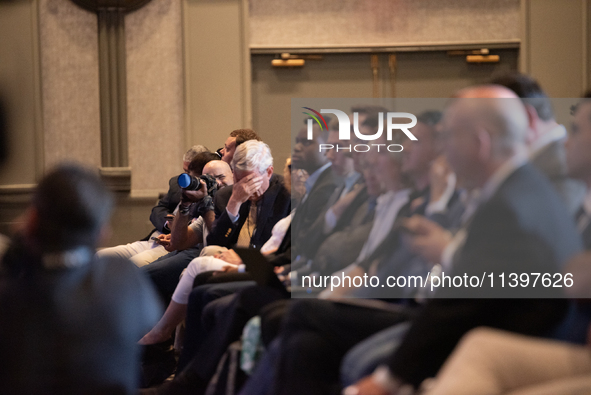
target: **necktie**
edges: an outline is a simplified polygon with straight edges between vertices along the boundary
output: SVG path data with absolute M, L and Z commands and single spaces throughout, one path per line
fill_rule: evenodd
M 256 228 L 257 212 L 257 205 L 251 202 L 250 207 L 249 215 L 241 228 L 236 246 L 239 247 L 247 248 L 250 246 L 251 240 Z

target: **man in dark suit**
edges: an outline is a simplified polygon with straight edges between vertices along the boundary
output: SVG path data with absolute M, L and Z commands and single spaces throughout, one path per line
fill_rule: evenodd
M 495 78 L 493 82 L 511 89 L 522 99 L 528 113 L 529 123 L 528 142 L 532 164 L 549 179 L 572 214 L 574 207 L 578 208 L 576 219 L 586 249 L 591 249 L 591 226 L 583 219 L 585 211 L 581 204 L 581 184 L 585 182 L 591 168 L 587 153 L 591 148 L 577 133 L 573 134 L 571 143 L 566 143 L 567 148 L 573 152 L 565 152 L 566 130 L 554 120 L 551 102 L 535 80 L 528 76 L 517 73 L 508 73 Z M 349 384 L 364 376 L 360 372 L 370 373 L 377 365 L 361 367 L 358 362 L 360 353 L 382 355 L 388 347 L 384 345 L 385 332 L 357 346 L 346 358 L 347 373 L 354 373 L 344 379 Z M 582 309 L 571 307 L 568 318 L 552 336 L 561 340 L 579 342 L 585 340 L 589 313 L 580 314 Z M 567 161 L 579 162 L 574 172 L 567 172 Z M 580 125 L 573 129 L 584 130 L 587 118 L 584 116 L 579 119 Z M 390 331 L 393 335 L 392 339 L 400 339 L 399 330 L 393 327 Z M 396 347 L 398 340 L 388 342 L 392 348 Z M 591 212 L 591 203 L 589 206 L 588 212 Z M 368 360 L 366 354 L 363 359 Z
M 331 165 L 324 153 L 319 151 L 319 145 L 327 142 L 329 131 L 320 129 L 317 124 L 313 126 L 313 139 L 308 141 L 306 128 L 302 128 L 297 135 L 292 156 L 292 167 L 307 171 L 308 177 L 305 183 L 306 193 L 298 207 L 292 221 L 292 253 L 295 258 L 299 255 L 309 256 L 308 247 L 315 244 L 315 235 L 310 230 L 315 221 L 320 217 L 325 210 L 326 203 L 337 188 L 341 185 L 342 181 L 334 172 Z
M 271 231 L 276 222 L 288 215 L 291 209 L 291 201 L 289 193 L 283 184 L 283 178 L 273 174 L 272 157 L 268 146 L 262 142 L 251 140 L 238 147 L 232 161 L 232 165 L 235 183 L 231 187 L 221 189 L 214 200 L 216 219 L 212 232 L 207 237 L 207 245 L 218 245 L 230 248 L 235 245 L 243 247 L 261 248 L 271 235 Z
M 343 230 L 350 222 L 358 208 L 369 199 L 365 189 L 360 161 L 355 162 L 351 153 L 342 150 L 338 151 L 333 148 L 325 151 L 327 157 L 331 163 L 331 168 L 334 175 L 342 179 L 340 185 L 336 187 L 316 219 L 308 229 L 305 249 L 299 249 L 300 258 L 292 264 L 291 269 L 299 271 L 309 266 L 310 260 L 314 258 L 318 249 L 330 234 Z M 330 130 L 328 135 L 327 144 L 335 146 L 339 143 L 338 130 Z
M 217 245 L 229 248 L 233 246 L 259 248 L 271 237 L 271 231 L 276 222 L 288 215 L 291 209 L 291 201 L 289 193 L 283 184 L 283 178 L 273 174 L 272 158 L 268 146 L 262 142 L 252 140 L 246 142 L 237 148 L 232 164 L 235 183 L 231 186 L 221 189 L 216 195 L 214 202 L 216 218 L 213 228 L 207 239 L 207 245 Z
M 453 275 L 489 272 L 534 272 L 554 273 L 559 271 L 564 262 L 581 248 L 580 240 L 565 208 L 546 179 L 530 165 L 526 163 L 525 133 L 527 120 L 525 113 L 515 101 L 497 97 L 510 97 L 510 93 L 497 86 L 471 88 L 460 93 L 459 97 L 483 97 L 487 99 L 457 99 L 447 109 L 444 126 L 448 137 L 446 146 L 447 156 L 453 168 L 468 189 L 481 191 L 477 198 L 469 202 L 463 228 L 446 247 L 448 253 L 438 255 L 454 257 L 444 266 Z M 373 375 L 357 384 L 358 394 L 395 394 L 406 384 L 417 386 L 426 378 L 434 375 L 463 334 L 474 327 L 485 325 L 531 335 L 548 335 L 566 313 L 568 304 L 563 300 L 529 299 L 435 299 L 426 304 L 415 319 L 397 351 L 392 355 L 387 367 L 381 368 Z M 460 292 L 456 289 L 446 289 L 438 295 L 447 298 L 480 297 L 478 292 Z M 492 293 L 490 286 L 487 291 L 480 295 L 506 297 L 525 295 L 521 292 Z

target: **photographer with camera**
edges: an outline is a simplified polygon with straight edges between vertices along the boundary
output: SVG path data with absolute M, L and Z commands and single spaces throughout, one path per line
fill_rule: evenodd
M 178 185 L 177 180 L 178 177 L 172 177 L 169 182 L 169 188 L 167 193 L 159 200 L 157 205 L 152 210 L 150 217 L 150 222 L 154 225 L 154 229 L 143 239 L 125 244 L 100 249 L 96 252 L 98 256 L 117 256 L 130 259 L 136 266 L 141 267 L 151 263 L 168 252 L 159 241 L 163 239 L 170 240 L 170 227 L 174 216 L 172 213 L 176 210 L 181 198 L 181 189 Z M 195 145 L 184 154 L 183 159 L 183 170 L 187 173 L 191 171 L 195 173 L 200 176 L 205 165 L 210 161 L 219 159 L 216 154 L 209 152 L 206 147 L 199 145 Z M 191 165 L 193 170 L 188 170 Z
M 218 189 L 232 184 L 232 173 L 228 164 L 219 160 L 214 160 L 206 164 L 203 169 L 203 175 L 198 177 L 185 173 L 178 176 L 177 182 L 182 191 L 181 199 L 175 219 L 171 225 L 171 235 L 162 235 L 158 238 L 158 242 L 165 247 L 167 251 L 184 250 L 203 242 L 208 233 L 212 228 L 215 217 L 213 210 L 213 197 Z
M 228 164 L 220 160 L 213 160 L 203 165 L 203 182 L 208 191 L 206 195 L 203 188 L 197 188 L 197 185 L 202 186 L 203 184 L 197 182 L 198 178 L 194 175 L 184 174 L 178 176 L 176 182 L 179 188 L 183 188 L 181 195 L 182 199 L 180 207 L 184 212 L 193 211 L 189 208 L 208 195 L 208 204 L 211 204 L 213 193 L 213 182 L 217 183 L 217 190 L 233 184 L 233 179 L 232 172 Z M 172 219 L 170 225 L 172 230 L 171 234 L 165 235 L 161 235 L 157 238 L 157 242 L 169 252 L 186 249 L 204 242 L 208 232 L 212 230 L 212 224 L 215 217 L 212 212 L 208 214 L 204 211 L 204 215 L 194 219 L 189 215 L 185 215 L 186 218 L 180 217 L 174 226 Z M 205 180 L 210 180 L 208 185 Z M 202 207 L 206 204 L 198 204 Z M 179 182 L 184 184 L 180 187 Z
M 201 253 L 208 233 L 212 228 L 215 217 L 213 210 L 213 198 L 218 188 L 224 189 L 233 182 L 232 173 L 228 164 L 219 160 L 210 160 L 202 168 L 194 169 L 191 165 L 189 174 L 184 173 L 177 177 L 177 183 L 181 189 L 181 200 L 175 212 L 174 220 L 170 221 L 171 234 L 167 235 L 160 235 L 156 241 L 170 253 L 142 268 L 154 282 L 164 300 L 168 301 L 170 295 L 167 290 L 171 286 L 173 290 L 183 269 L 187 266 L 190 261 Z

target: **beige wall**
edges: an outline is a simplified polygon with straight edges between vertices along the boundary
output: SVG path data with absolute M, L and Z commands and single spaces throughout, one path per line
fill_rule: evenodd
M 84 10 L 67 0 L 39 0 L 39 26 L 41 59 L 41 76 L 45 167 L 48 168 L 64 160 L 73 160 L 94 167 L 100 166 L 100 119 L 98 73 L 98 50 L 97 19 L 95 14 Z
M 519 39 L 520 33 L 520 0 L 497 0 L 493 1 L 473 0 L 399 0 L 395 1 L 339 0 L 302 0 L 296 1 L 250 0 L 251 45 L 256 48 L 273 47 L 277 48 L 331 46 L 371 46 L 427 43 L 509 41 Z
M 552 97 L 578 97 L 589 87 L 588 38 L 590 22 L 589 5 L 587 0 L 522 0 L 523 33 L 522 56 L 521 70 L 534 76 Z
M 126 16 L 127 82 L 129 163 L 132 170 L 132 194 L 156 196 L 158 191 L 167 191 L 169 177 L 182 172 L 182 156 L 189 147 L 185 147 L 184 114 L 184 97 L 181 2 L 177 0 L 152 0 L 148 5 Z
M 253 123 L 255 128 L 270 146 L 275 160 L 275 171 L 281 171 L 284 162 L 291 154 L 291 131 L 299 130 L 304 126 L 302 122 L 292 123 L 292 98 L 368 98 L 373 96 L 373 77 L 371 68 L 370 54 L 362 53 L 324 54 L 322 60 L 307 61 L 305 67 L 290 69 L 271 67 L 272 55 L 253 55 Z M 464 57 L 458 56 L 450 57 L 443 51 L 401 53 L 397 55 L 397 69 L 395 77 L 390 74 L 388 64 L 388 54 L 379 54 L 378 97 L 391 97 L 391 81 L 395 81 L 397 98 L 447 98 L 457 90 L 466 86 L 486 82 L 494 72 L 517 69 L 517 49 L 494 51 L 501 56 L 501 62 L 483 65 L 466 63 Z
M 0 99 L 7 117 L 9 132 L 7 138 L 9 157 L 4 166 L 0 166 L 0 191 L 30 186 L 36 182 L 38 175 L 43 167 L 43 159 L 41 103 L 39 80 L 39 49 L 37 42 L 39 36 L 37 22 L 36 1 L 22 1 L 0 2 Z
M 213 150 L 222 147 L 225 140 L 232 130 L 251 126 L 250 87 L 251 76 L 247 29 L 248 4 L 246 0 L 184 0 L 184 23 L 187 138 L 187 145 L 202 144 Z
M 0 4 L 0 95 L 5 96 L 9 115 L 10 159 L 0 171 L 0 232 L 9 232 L 11 224 L 27 203 L 31 189 L 45 169 L 63 160 L 75 160 L 93 168 L 100 166 L 100 119 L 97 22 L 96 14 L 79 8 L 69 0 L 17 0 Z M 167 190 L 169 177 L 181 171 L 181 157 L 185 150 L 182 17 L 180 0 L 152 0 L 147 6 L 126 16 L 128 127 L 129 158 L 132 169 L 132 198 L 118 197 L 119 204 L 114 221 L 113 244 L 144 237 L 149 225 L 148 217 L 158 192 Z
M 11 161 L 0 171 L 0 185 L 34 184 L 42 170 L 64 160 L 74 160 L 94 168 L 100 166 L 100 119 L 97 22 L 96 14 L 82 9 L 68 0 L 20 1 L 0 2 L 0 55 L 3 60 L 0 65 L 0 94 L 7 97 L 11 125 L 10 142 Z M 129 156 L 132 169 L 132 188 L 135 194 L 156 196 L 158 191 L 166 190 L 168 178 L 181 170 L 181 157 L 185 150 L 183 58 L 181 3 L 176 0 L 153 0 L 145 7 L 126 16 L 128 127 Z

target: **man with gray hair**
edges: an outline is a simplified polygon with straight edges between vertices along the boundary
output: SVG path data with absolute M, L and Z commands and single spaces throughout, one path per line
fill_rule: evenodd
M 197 155 L 197 154 L 207 152 L 211 152 L 208 148 L 202 145 L 193 145 L 183 156 L 183 170 L 188 173 L 188 167 L 191 162 Z
M 232 160 L 234 185 L 219 191 L 214 200 L 217 218 L 212 231 L 207 238 L 208 245 L 219 245 L 229 248 L 233 246 L 260 248 L 271 235 L 271 231 L 276 222 L 290 214 L 291 206 L 290 195 L 284 187 L 282 177 L 273 175 L 273 159 L 268 145 L 262 142 L 254 140 L 249 140 L 238 146 Z

